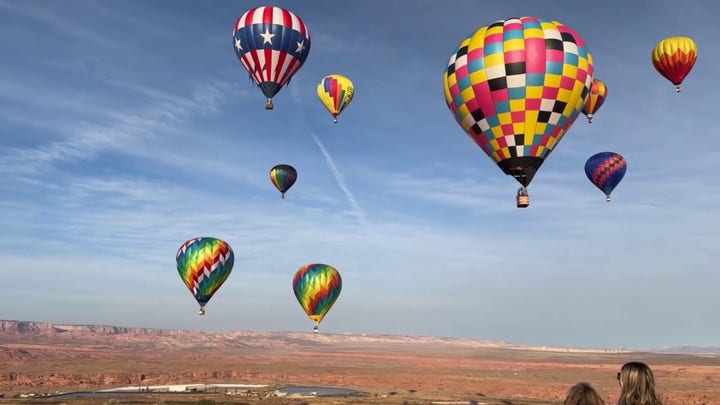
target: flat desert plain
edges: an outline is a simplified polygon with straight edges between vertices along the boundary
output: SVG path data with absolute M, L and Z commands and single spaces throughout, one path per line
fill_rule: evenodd
M 176 404 L 204 403 L 325 404 L 560 404 L 573 384 L 584 381 L 592 384 L 610 404 L 616 404 L 619 391 L 616 373 L 625 361 L 644 361 L 652 367 L 665 405 L 720 405 L 720 356 L 527 347 L 478 340 L 425 337 L 282 332 L 253 333 L 249 332 L 213 333 L 100 326 L 56 325 L 34 322 L 0 321 L 0 393 L 5 394 L 0 403 L 29 403 L 126 404 L 153 403 Z M 233 384 L 268 385 L 249 395 L 228 395 L 221 392 L 125 395 L 84 399 L 19 397 L 21 394 L 103 390 L 118 387 L 167 385 L 172 384 Z M 367 396 L 337 397 L 278 397 L 270 395 L 276 388 L 295 385 L 302 386 L 347 388 L 365 392 Z

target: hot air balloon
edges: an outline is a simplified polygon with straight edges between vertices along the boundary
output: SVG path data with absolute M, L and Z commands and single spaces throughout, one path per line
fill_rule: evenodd
M 600 152 L 590 157 L 585 164 L 585 172 L 589 180 L 598 188 L 605 193 L 607 202 L 611 201 L 610 195 L 614 189 L 620 182 L 623 178 L 625 174 L 627 166 L 626 161 L 622 155 L 614 152 Z
M 177 269 L 182 280 L 188 288 L 200 306 L 200 316 L 205 314 L 205 306 L 230 275 L 234 262 L 234 254 L 229 244 L 222 240 L 210 237 L 199 237 L 189 240 L 182 244 L 176 255 Z
M 682 83 L 693 67 L 697 59 L 698 51 L 697 46 L 691 38 L 684 36 L 674 36 L 665 39 L 659 42 L 654 49 L 651 56 L 653 65 L 658 72 L 676 86 L 676 92 L 680 92 Z
M 530 17 L 522 17 L 497 21 L 490 25 L 482 27 L 463 41 L 451 56 L 444 77 L 444 90 L 446 102 L 456 120 L 483 151 L 495 162 L 505 174 L 513 176 L 521 185 L 518 195 L 518 207 L 526 207 L 530 204 L 526 189 L 541 165 L 568 130 L 581 111 L 593 80 L 593 61 L 583 39 L 571 28 L 559 22 Z
M 608 92 L 607 87 L 604 82 L 598 79 L 594 79 L 588 96 L 587 97 L 582 111 L 586 116 L 589 123 L 591 123 L 594 115 L 597 112 L 604 102 Z
M 285 197 L 285 193 L 292 187 L 295 182 L 297 178 L 297 172 L 295 168 L 289 165 L 285 164 L 280 164 L 273 167 L 270 171 L 270 178 L 275 187 L 281 192 L 281 198 L 284 199 Z
M 310 51 L 311 41 L 309 32 L 304 22 L 298 16 L 283 8 L 271 6 L 254 7 L 246 12 L 236 21 L 233 32 L 233 44 L 235 52 L 241 63 L 266 97 L 266 109 L 273 109 L 272 99 L 303 65 Z
M 293 291 L 299 303 L 310 319 L 315 322 L 314 329 L 314 333 L 318 332 L 319 325 L 334 303 L 337 299 L 342 289 L 342 279 L 336 268 L 326 264 L 319 264 L 315 263 L 306 265 L 300 268 L 295 274 L 293 280 Z
M 352 81 L 344 75 L 333 74 L 324 77 L 317 86 L 317 92 L 321 101 L 332 115 L 334 123 L 337 123 L 337 117 L 349 104 L 352 100 L 354 95 L 354 87 Z

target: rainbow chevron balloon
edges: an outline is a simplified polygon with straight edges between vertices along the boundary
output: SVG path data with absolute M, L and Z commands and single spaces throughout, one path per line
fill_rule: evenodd
M 314 330 L 317 332 L 318 326 L 338 298 L 342 288 L 342 280 L 338 270 L 329 265 L 323 264 L 309 264 L 300 268 L 295 274 L 293 280 L 293 290 L 298 301 L 310 319 L 315 320 L 315 326 Z
M 209 237 L 199 237 L 187 241 L 180 247 L 176 255 L 177 269 L 181 278 L 201 307 L 200 314 L 204 314 L 204 307 L 230 275 L 234 262 L 234 254 L 229 244 L 222 240 Z

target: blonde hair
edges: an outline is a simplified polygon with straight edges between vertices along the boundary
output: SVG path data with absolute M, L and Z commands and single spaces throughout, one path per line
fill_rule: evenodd
M 641 362 L 628 362 L 622 366 L 620 374 L 621 391 L 619 403 L 623 405 L 663 405 L 655 390 L 655 385 L 654 376 L 650 367 Z
M 571 387 L 563 404 L 564 405 L 605 405 L 604 401 L 591 385 L 583 382 Z

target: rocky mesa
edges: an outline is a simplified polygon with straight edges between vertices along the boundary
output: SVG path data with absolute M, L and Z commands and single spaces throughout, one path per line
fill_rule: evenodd
M 639 359 L 651 363 L 667 399 L 692 399 L 691 404 L 720 403 L 720 370 L 717 356 L 681 355 L 599 349 L 578 349 L 517 345 L 483 340 L 412 336 L 339 334 L 303 332 L 265 332 L 235 331 L 222 333 L 95 325 L 72 325 L 25 321 L 0 320 L 0 392 L 8 396 L 24 393 L 48 393 L 58 391 L 81 391 L 121 387 L 178 384 L 237 384 L 330 386 L 352 388 L 374 393 L 403 392 L 448 400 L 473 398 L 480 394 L 497 398 L 521 397 L 556 401 L 562 398 L 571 384 L 578 381 L 596 381 L 606 399 L 617 398 L 617 384 L 614 377 L 619 365 L 626 361 Z

